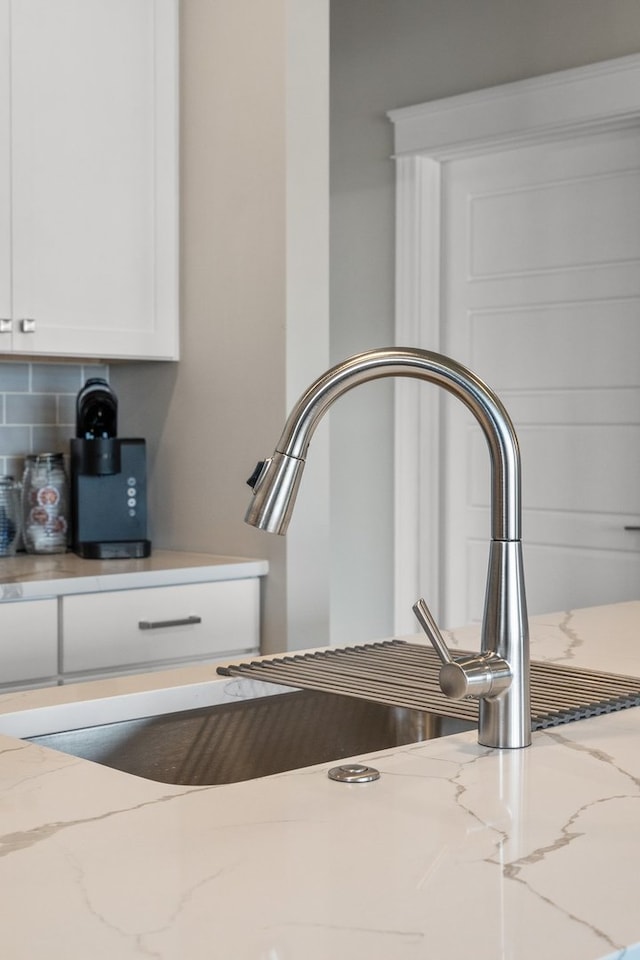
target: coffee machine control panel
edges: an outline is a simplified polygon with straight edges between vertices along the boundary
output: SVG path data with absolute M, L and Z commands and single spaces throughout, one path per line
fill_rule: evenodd
M 130 517 L 136 517 L 137 497 L 137 481 L 136 477 L 130 476 L 127 480 L 128 487 L 127 488 L 127 505 Z

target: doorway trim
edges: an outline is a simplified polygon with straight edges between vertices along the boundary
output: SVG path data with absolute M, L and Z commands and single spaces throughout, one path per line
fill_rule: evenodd
M 486 154 L 499 150 L 636 126 L 640 121 L 640 55 L 633 55 L 390 111 L 388 115 L 394 126 L 394 157 L 396 161 L 396 265 L 395 344 L 418 347 L 436 351 L 440 350 L 441 194 L 441 167 L 447 160 Z M 395 540 L 394 629 L 397 634 L 416 633 L 411 606 L 424 592 L 437 618 L 441 607 L 441 580 L 440 575 L 442 534 L 439 505 L 442 479 L 441 434 L 438 390 L 423 390 L 416 382 L 399 379 L 395 386 L 395 485 L 394 502 Z

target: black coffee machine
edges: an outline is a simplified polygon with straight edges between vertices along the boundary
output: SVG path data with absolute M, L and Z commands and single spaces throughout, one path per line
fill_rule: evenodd
M 143 558 L 151 554 L 151 544 L 147 537 L 146 448 L 144 439 L 117 438 L 117 398 L 107 381 L 101 378 L 90 378 L 78 394 L 76 408 L 76 438 L 72 439 L 70 447 L 72 550 L 81 557 L 91 559 Z

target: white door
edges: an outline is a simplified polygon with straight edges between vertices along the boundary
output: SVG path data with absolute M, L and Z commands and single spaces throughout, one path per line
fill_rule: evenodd
M 640 132 L 625 129 L 445 162 L 442 166 L 442 351 L 467 364 L 499 393 L 514 421 L 521 445 L 523 468 L 523 535 L 529 612 L 534 613 L 640 598 L 640 532 L 624 528 L 640 526 Z M 452 626 L 481 618 L 489 531 L 489 460 L 485 442 L 476 424 L 458 401 L 444 399 L 443 511 L 444 591 L 441 623 Z

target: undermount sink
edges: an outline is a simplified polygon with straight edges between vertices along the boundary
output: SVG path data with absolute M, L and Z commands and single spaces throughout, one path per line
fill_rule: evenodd
M 238 782 L 442 736 L 476 728 L 474 723 L 401 707 L 389 706 L 342 695 L 275 687 L 264 696 L 266 685 L 240 679 L 232 682 L 237 695 L 231 700 L 185 709 L 179 707 L 194 704 L 193 688 L 219 687 L 219 684 L 199 684 L 176 689 L 168 712 L 162 708 L 158 694 L 170 694 L 168 690 L 126 695 L 93 702 L 94 711 L 81 702 L 22 712 L 11 715 L 14 723 L 0 716 L 0 732 L 12 733 L 32 742 L 151 780 L 180 785 L 208 785 Z M 207 692 L 201 689 L 201 699 L 207 699 Z

